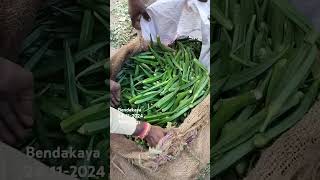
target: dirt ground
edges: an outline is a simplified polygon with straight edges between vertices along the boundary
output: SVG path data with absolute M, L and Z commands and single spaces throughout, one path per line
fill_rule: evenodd
M 110 53 L 111 51 L 111 56 L 115 53 L 117 49 L 123 45 L 127 44 L 127 43 L 137 35 L 136 30 L 132 27 L 130 17 L 128 13 L 128 0 L 111 0 L 110 5 L 110 27 L 111 33 L 110 37 L 111 41 L 111 46 Z M 156 1 L 157 0 L 144 0 L 145 5 L 147 6 Z
M 129 14 L 128 13 L 128 0 L 111 0 L 110 7 L 110 13 L 111 11 L 110 18 L 110 27 L 111 33 L 110 37 L 111 41 L 111 47 L 110 52 L 111 50 L 111 56 L 115 53 L 116 49 L 127 43 L 129 41 L 136 35 L 136 31 L 132 28 Z

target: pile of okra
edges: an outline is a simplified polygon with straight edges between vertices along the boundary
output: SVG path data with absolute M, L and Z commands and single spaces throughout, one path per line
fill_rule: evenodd
M 175 41 L 171 47 L 166 47 L 161 43 L 159 37 L 156 42 L 150 44 L 148 51 L 137 54 L 131 57 L 125 64 L 117 76 L 118 81 L 121 85 L 122 90 L 121 95 L 121 108 L 130 108 L 139 109 L 140 116 L 135 118 L 142 119 L 152 124 L 159 125 L 166 128 L 167 123 L 177 124 L 181 123 L 184 117 L 186 117 L 190 110 L 202 101 L 209 94 L 209 75 L 207 69 L 200 63 L 199 58 L 201 47 L 201 42 L 197 40 L 186 38 Z
M 211 54 L 212 72 L 213 76 L 211 95 L 213 99 L 212 103 L 213 107 L 211 125 L 211 177 L 218 179 L 223 179 L 229 174 L 233 179 L 242 179 L 253 167 L 262 150 L 270 145 L 280 135 L 297 123 L 308 111 L 314 102 L 318 94 L 320 65 L 317 59 L 318 34 L 303 16 L 297 12 L 287 0 L 224 0 L 220 1 L 214 0 L 212 4 L 212 17 L 213 41 Z
M 48 0 L 44 5 L 37 15 L 35 24 L 32 31 L 27 37 L 23 43 L 20 55 L 20 64 L 33 73 L 34 78 L 35 104 L 34 102 L 35 116 L 34 115 L 35 122 L 34 131 L 29 139 L 18 148 L 25 152 L 25 146 L 31 146 L 36 149 L 53 150 L 59 149 L 64 150 L 70 148 L 77 150 L 95 150 L 100 152 L 100 158 L 49 159 L 38 159 L 49 166 L 63 167 L 64 172 L 73 172 L 67 168 L 74 166 L 95 166 L 100 173 L 97 177 L 108 172 L 108 152 L 109 141 L 107 137 L 107 131 L 108 125 L 107 116 L 107 77 L 109 69 L 108 55 L 106 51 L 108 44 L 108 27 L 107 23 L 109 14 L 107 11 L 109 4 L 107 1 L 95 0 L 82 0 L 78 1 L 66 0 Z

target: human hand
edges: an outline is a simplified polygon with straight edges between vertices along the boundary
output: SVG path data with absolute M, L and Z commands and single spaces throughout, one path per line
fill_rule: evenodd
M 146 11 L 146 8 L 142 0 L 128 0 L 129 8 L 129 13 L 131 20 L 132 26 L 136 29 L 140 30 L 141 29 L 140 25 L 140 21 L 141 15 L 145 20 L 149 21 L 150 19 L 150 17 Z
M 148 134 L 145 138 L 145 139 L 151 147 L 153 147 L 157 145 L 158 143 L 165 135 L 166 134 L 164 129 L 158 126 L 151 126 L 151 128 Z
M 32 73 L 24 69 L 18 65 L 10 61 L 0 57 L 0 140 L 8 144 L 13 146 L 25 137 L 31 129 L 33 122 L 33 117 L 32 119 L 33 111 L 32 105 L 33 103 L 33 78 Z
M 111 106 L 114 107 L 118 106 L 120 102 L 121 87 L 120 84 L 112 80 L 110 80 L 110 85 L 111 101 Z
M 42 0 L 26 0 L 12 1 L 7 0 L 3 1 L 0 1 L 0 8 L 1 6 L 0 15 L 0 56 L 8 59 L 17 63 L 19 52 L 21 49 L 23 41 L 31 32 L 33 28 L 33 25 L 37 16 L 36 14 L 39 9 L 41 9 L 42 5 L 47 4 Z

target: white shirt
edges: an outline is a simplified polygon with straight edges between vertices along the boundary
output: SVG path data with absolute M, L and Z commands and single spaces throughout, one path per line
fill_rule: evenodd
M 111 107 L 110 108 L 110 133 L 116 134 L 131 135 L 135 132 L 138 121 L 134 118 L 127 115 Z

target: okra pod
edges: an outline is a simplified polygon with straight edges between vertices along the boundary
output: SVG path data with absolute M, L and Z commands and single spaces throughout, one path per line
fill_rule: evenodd
M 160 79 L 163 75 L 164 74 L 162 74 L 152 77 L 146 79 L 142 81 L 143 84 L 147 84 L 152 83 Z
M 158 107 L 158 108 L 165 103 L 171 98 L 175 95 L 177 95 L 175 94 L 179 91 L 178 90 L 174 90 L 176 91 L 170 93 L 159 100 L 154 106 Z
M 151 91 L 149 92 L 145 92 L 147 93 L 140 94 L 136 96 L 135 96 L 128 101 L 131 103 L 132 103 L 138 100 L 143 99 L 151 95 L 157 94 L 160 92 L 158 91 Z

